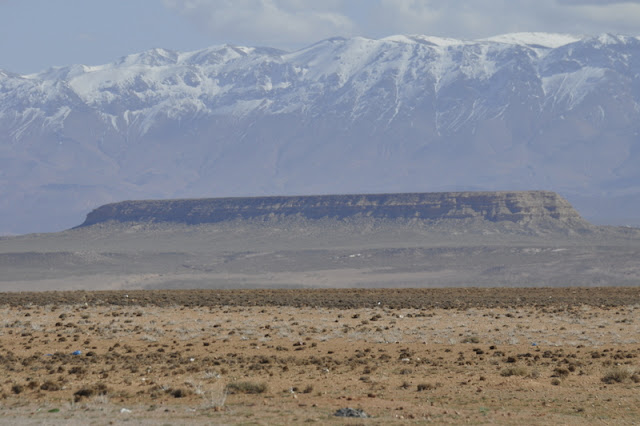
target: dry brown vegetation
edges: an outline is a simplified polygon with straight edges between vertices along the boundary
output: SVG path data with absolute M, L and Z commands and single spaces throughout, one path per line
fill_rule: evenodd
M 572 307 L 584 305 L 610 307 L 640 304 L 640 287 L 597 287 L 585 288 L 560 288 L 408 288 L 386 289 L 304 289 L 192 290 L 65 291 L 41 292 L 20 292 L 0 293 L 0 303 L 12 306 L 39 305 L 71 305 L 76 304 L 126 306 L 194 307 L 203 306 L 274 306 L 344 308 L 386 307 L 391 308 L 426 308 L 463 309 L 477 307 L 487 308 L 550 307 L 565 306 Z
M 338 409 L 351 407 L 369 414 L 366 424 L 386 424 L 394 422 L 553 424 L 616 423 L 631 424 L 640 422 L 638 392 L 640 388 L 640 343 L 637 320 L 640 307 L 640 288 L 610 288 L 606 289 L 500 289 L 400 290 L 192 291 L 15 293 L 0 295 L 0 417 L 10 422 L 104 423 L 128 420 L 139 422 L 278 424 L 345 422 L 333 415 Z

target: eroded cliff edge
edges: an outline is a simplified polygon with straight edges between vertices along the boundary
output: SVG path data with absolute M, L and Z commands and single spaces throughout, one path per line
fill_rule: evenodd
M 121 222 L 149 222 L 153 223 L 168 222 L 188 224 L 201 224 L 240 220 L 281 219 L 289 217 L 312 219 L 330 218 L 335 219 L 361 218 L 365 217 L 390 220 L 405 219 L 437 220 L 448 219 L 469 219 L 478 218 L 493 222 L 507 221 L 522 223 L 541 220 L 553 220 L 575 225 L 588 225 L 569 202 L 554 192 L 546 191 L 505 191 L 501 192 L 451 192 L 339 195 L 251 197 L 126 201 L 104 205 L 90 212 L 81 227 L 112 221 Z

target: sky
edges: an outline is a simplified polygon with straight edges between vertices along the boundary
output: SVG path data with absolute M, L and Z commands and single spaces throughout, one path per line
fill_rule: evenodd
M 96 65 L 111 62 L 123 56 L 157 47 L 182 51 L 192 51 L 215 45 L 228 44 L 275 47 L 294 50 L 326 38 L 337 36 L 360 36 L 378 38 L 396 34 L 419 34 L 468 39 L 477 39 L 506 33 L 537 31 L 592 35 L 608 32 L 617 34 L 640 35 L 640 0 L 627 1 L 613 0 L 56 0 L 0 0 L 0 69 L 22 74 L 37 72 L 53 66 L 76 64 Z

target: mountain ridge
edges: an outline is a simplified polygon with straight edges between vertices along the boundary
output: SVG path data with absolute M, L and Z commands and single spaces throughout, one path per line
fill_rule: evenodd
M 459 40 L 422 36 L 394 36 L 379 40 L 359 38 L 325 40 L 294 52 L 262 47 L 221 46 L 183 53 L 160 49 L 130 55 L 106 65 L 60 67 L 24 76 L 0 71 L 0 195 L 0 234 L 65 229 L 78 222 L 77 218 L 100 204 L 131 198 L 179 198 L 312 193 L 408 192 L 548 188 L 572 200 L 588 218 L 613 218 L 625 215 L 640 223 L 633 210 L 640 205 L 640 47 L 639 37 L 607 35 L 589 37 L 525 33 L 480 40 Z M 45 218 L 37 214 L 44 209 L 50 214 Z

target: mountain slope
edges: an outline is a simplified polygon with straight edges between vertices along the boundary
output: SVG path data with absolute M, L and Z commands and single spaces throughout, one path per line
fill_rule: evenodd
M 610 35 L 583 37 L 527 32 L 471 41 L 422 36 L 396 36 L 378 40 L 361 38 L 325 40 L 295 52 L 264 48 L 222 46 L 186 53 L 155 49 L 99 66 L 75 65 L 23 76 L 0 70 L 0 234 L 55 230 L 70 227 L 97 205 L 124 199 L 339 193 L 549 189 L 566 195 L 589 220 L 640 220 L 632 211 L 640 209 L 640 43 L 637 37 Z M 616 211 L 616 202 L 628 210 Z

